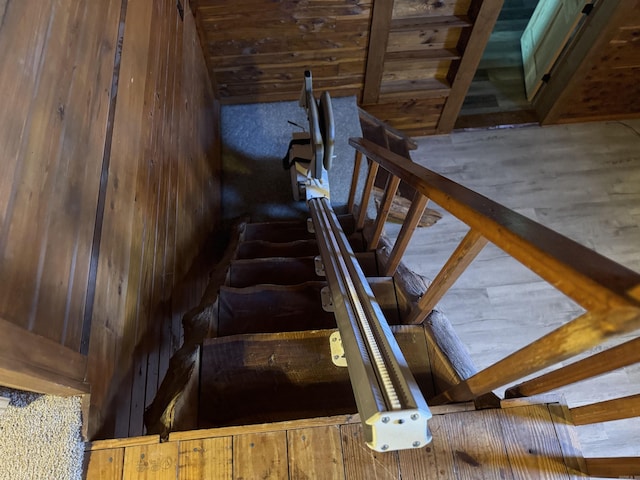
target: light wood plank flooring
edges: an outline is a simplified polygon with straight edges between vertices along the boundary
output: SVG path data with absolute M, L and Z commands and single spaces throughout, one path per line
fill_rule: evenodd
M 329 480 L 412 479 L 530 478 L 567 480 L 572 478 L 582 459 L 571 443 L 572 428 L 565 424 L 562 407 L 557 403 L 530 405 L 515 405 L 510 408 L 476 411 L 469 405 L 436 408 L 429 423 L 434 439 L 428 447 L 411 450 L 381 453 L 372 451 L 364 444 L 362 428 L 357 415 L 330 417 L 257 425 L 172 433 L 168 442 L 160 443 L 157 436 L 101 441 L 89 444 L 85 458 L 87 479 L 115 480 L 140 478 L 196 480 L 205 479 L 325 479 Z
M 640 120 L 465 132 L 439 137 L 426 137 L 418 140 L 419 149 L 411 155 L 414 160 L 495 200 L 565 235 L 636 271 L 640 271 Z M 578 315 L 582 311 L 578 306 L 494 246 L 489 244 L 438 306 L 449 317 L 480 369 L 487 366 Z M 433 278 L 466 230 L 465 225 L 446 213 L 443 219 L 432 227 L 418 230 L 408 249 L 405 261 L 412 269 L 428 278 Z M 640 420 L 618 421 L 592 427 L 578 427 L 585 456 L 640 455 Z M 564 390 L 569 405 L 574 406 L 640 392 L 640 366 L 636 365 Z M 399 226 L 387 224 L 387 234 L 396 236 Z

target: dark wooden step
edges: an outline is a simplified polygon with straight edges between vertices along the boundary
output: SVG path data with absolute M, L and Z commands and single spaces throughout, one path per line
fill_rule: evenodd
M 334 314 L 322 309 L 321 289 L 328 284 L 324 281 L 309 281 L 295 285 L 262 284 L 241 288 L 221 286 L 218 299 L 218 336 L 223 336 L 253 333 L 269 333 L 332 328 L 336 326 Z M 392 277 L 377 277 L 367 279 L 389 325 L 399 323 L 399 314 L 395 288 Z
M 202 351 L 200 390 L 199 428 L 269 422 L 357 412 L 346 367 L 335 367 L 331 360 L 329 337 L 335 330 L 329 330 L 243 335 L 205 340 Z M 421 326 L 395 326 L 392 330 L 414 376 L 427 400 L 434 396 L 434 389 L 424 332 Z
M 243 241 L 261 240 L 276 243 L 286 243 L 298 240 L 306 240 L 315 239 L 315 235 L 307 230 L 307 221 L 281 221 L 279 222 L 251 223 L 246 225 L 242 238 Z M 348 236 L 355 232 L 355 221 L 352 214 L 341 214 L 337 216 L 343 230 Z
M 277 243 L 260 240 L 253 240 L 242 242 L 238 247 L 236 259 L 249 259 L 271 257 L 298 257 L 315 256 L 319 253 L 316 241 L 314 238 L 313 240 L 298 240 L 285 243 Z
M 218 335 L 222 336 L 240 334 L 282 332 L 312 329 L 334 328 L 336 324 L 333 313 L 324 311 L 322 307 L 320 290 L 328 284 L 322 281 L 313 281 L 290 286 L 274 285 L 259 285 L 245 288 L 221 287 L 219 296 Z
M 298 240 L 311 240 L 316 238 L 313 233 L 308 232 L 306 221 L 292 221 L 288 222 L 277 222 L 255 223 L 247 224 L 242 237 L 242 241 L 248 241 L 259 240 L 276 243 L 286 243 Z
M 234 260 L 230 265 L 228 279 L 228 286 L 240 288 L 260 284 L 292 285 L 317 280 L 325 280 L 316 274 L 314 256 L 306 257 L 277 257 Z M 375 252 L 362 252 L 355 255 L 363 271 L 366 276 L 374 277 L 378 275 L 377 263 L 375 257 Z

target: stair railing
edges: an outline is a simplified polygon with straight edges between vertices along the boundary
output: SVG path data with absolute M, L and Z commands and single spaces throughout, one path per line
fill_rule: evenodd
M 431 415 L 426 402 L 387 323 L 382 311 L 329 202 L 327 197 L 318 197 L 307 200 L 324 270 L 331 293 L 334 313 L 338 327 L 351 382 L 367 445 L 376 451 L 388 451 L 423 447 L 432 440 L 427 423 Z
M 365 139 L 353 138 L 349 142 L 356 150 L 356 159 L 348 206 L 353 212 L 362 156 L 369 160 L 368 174 L 360 201 L 360 216 L 365 211 L 377 169 L 381 167 L 390 173 L 386 191 L 374 222 L 374 236 L 369 247 L 376 249 L 399 179 L 416 189 L 412 205 L 383 269 L 386 276 L 394 274 L 428 201 L 432 200 L 468 226 L 469 230 L 411 312 L 406 323 L 419 324 L 425 320 L 435 306 L 489 241 L 497 246 L 583 307 L 585 313 L 494 364 L 448 388 L 432 400 L 431 404 L 470 401 L 594 348 L 610 338 L 640 329 L 640 275 L 560 234 L 461 185 Z M 511 387 L 506 392 L 507 397 L 529 396 L 542 393 L 633 364 L 640 361 L 640 339 L 636 338 L 617 346 Z M 640 416 L 640 394 L 572 409 L 576 424 L 592 423 Z M 619 475 L 640 475 L 640 459 L 635 458 L 587 459 L 587 467 L 592 475 L 614 472 Z M 427 333 L 437 345 L 438 341 L 427 328 Z

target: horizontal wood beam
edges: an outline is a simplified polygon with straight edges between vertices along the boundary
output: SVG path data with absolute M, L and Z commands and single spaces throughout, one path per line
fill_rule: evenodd
M 85 394 L 89 392 L 89 386 L 85 381 L 87 358 L 83 355 L 51 340 L 28 331 L 3 319 L 0 319 L 0 384 L 15 389 L 55 395 L 66 396 Z

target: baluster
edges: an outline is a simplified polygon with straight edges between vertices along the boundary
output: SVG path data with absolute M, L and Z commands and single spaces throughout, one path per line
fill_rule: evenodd
M 413 310 L 407 323 L 410 324 L 421 324 L 428 315 L 460 276 L 482 250 L 487 243 L 487 239 L 482 236 L 477 230 L 470 229 L 431 284 L 416 306 Z
M 354 169 L 353 171 L 351 185 L 348 198 L 347 207 L 347 211 L 352 214 L 354 209 L 355 198 L 360 171 L 362 159 L 362 154 L 360 151 L 356 151 L 354 162 Z
M 379 163 L 369 160 L 369 170 L 364 188 L 362 194 L 360 205 L 360 209 L 358 217 L 356 224 L 356 229 L 360 231 L 363 227 L 366 219 L 367 208 L 373 187 L 375 179 L 379 167 Z
M 416 191 L 406 218 L 402 226 L 397 239 L 387 261 L 383 274 L 385 276 L 393 276 L 410 241 L 411 237 L 417 226 L 427 205 L 429 199 L 418 191 Z
M 378 246 L 381 235 L 384 228 L 384 225 L 387 219 L 396 193 L 400 183 L 400 179 L 392 174 L 389 174 L 384 197 L 380 206 L 377 217 L 373 234 L 369 244 L 369 250 L 375 250 Z

